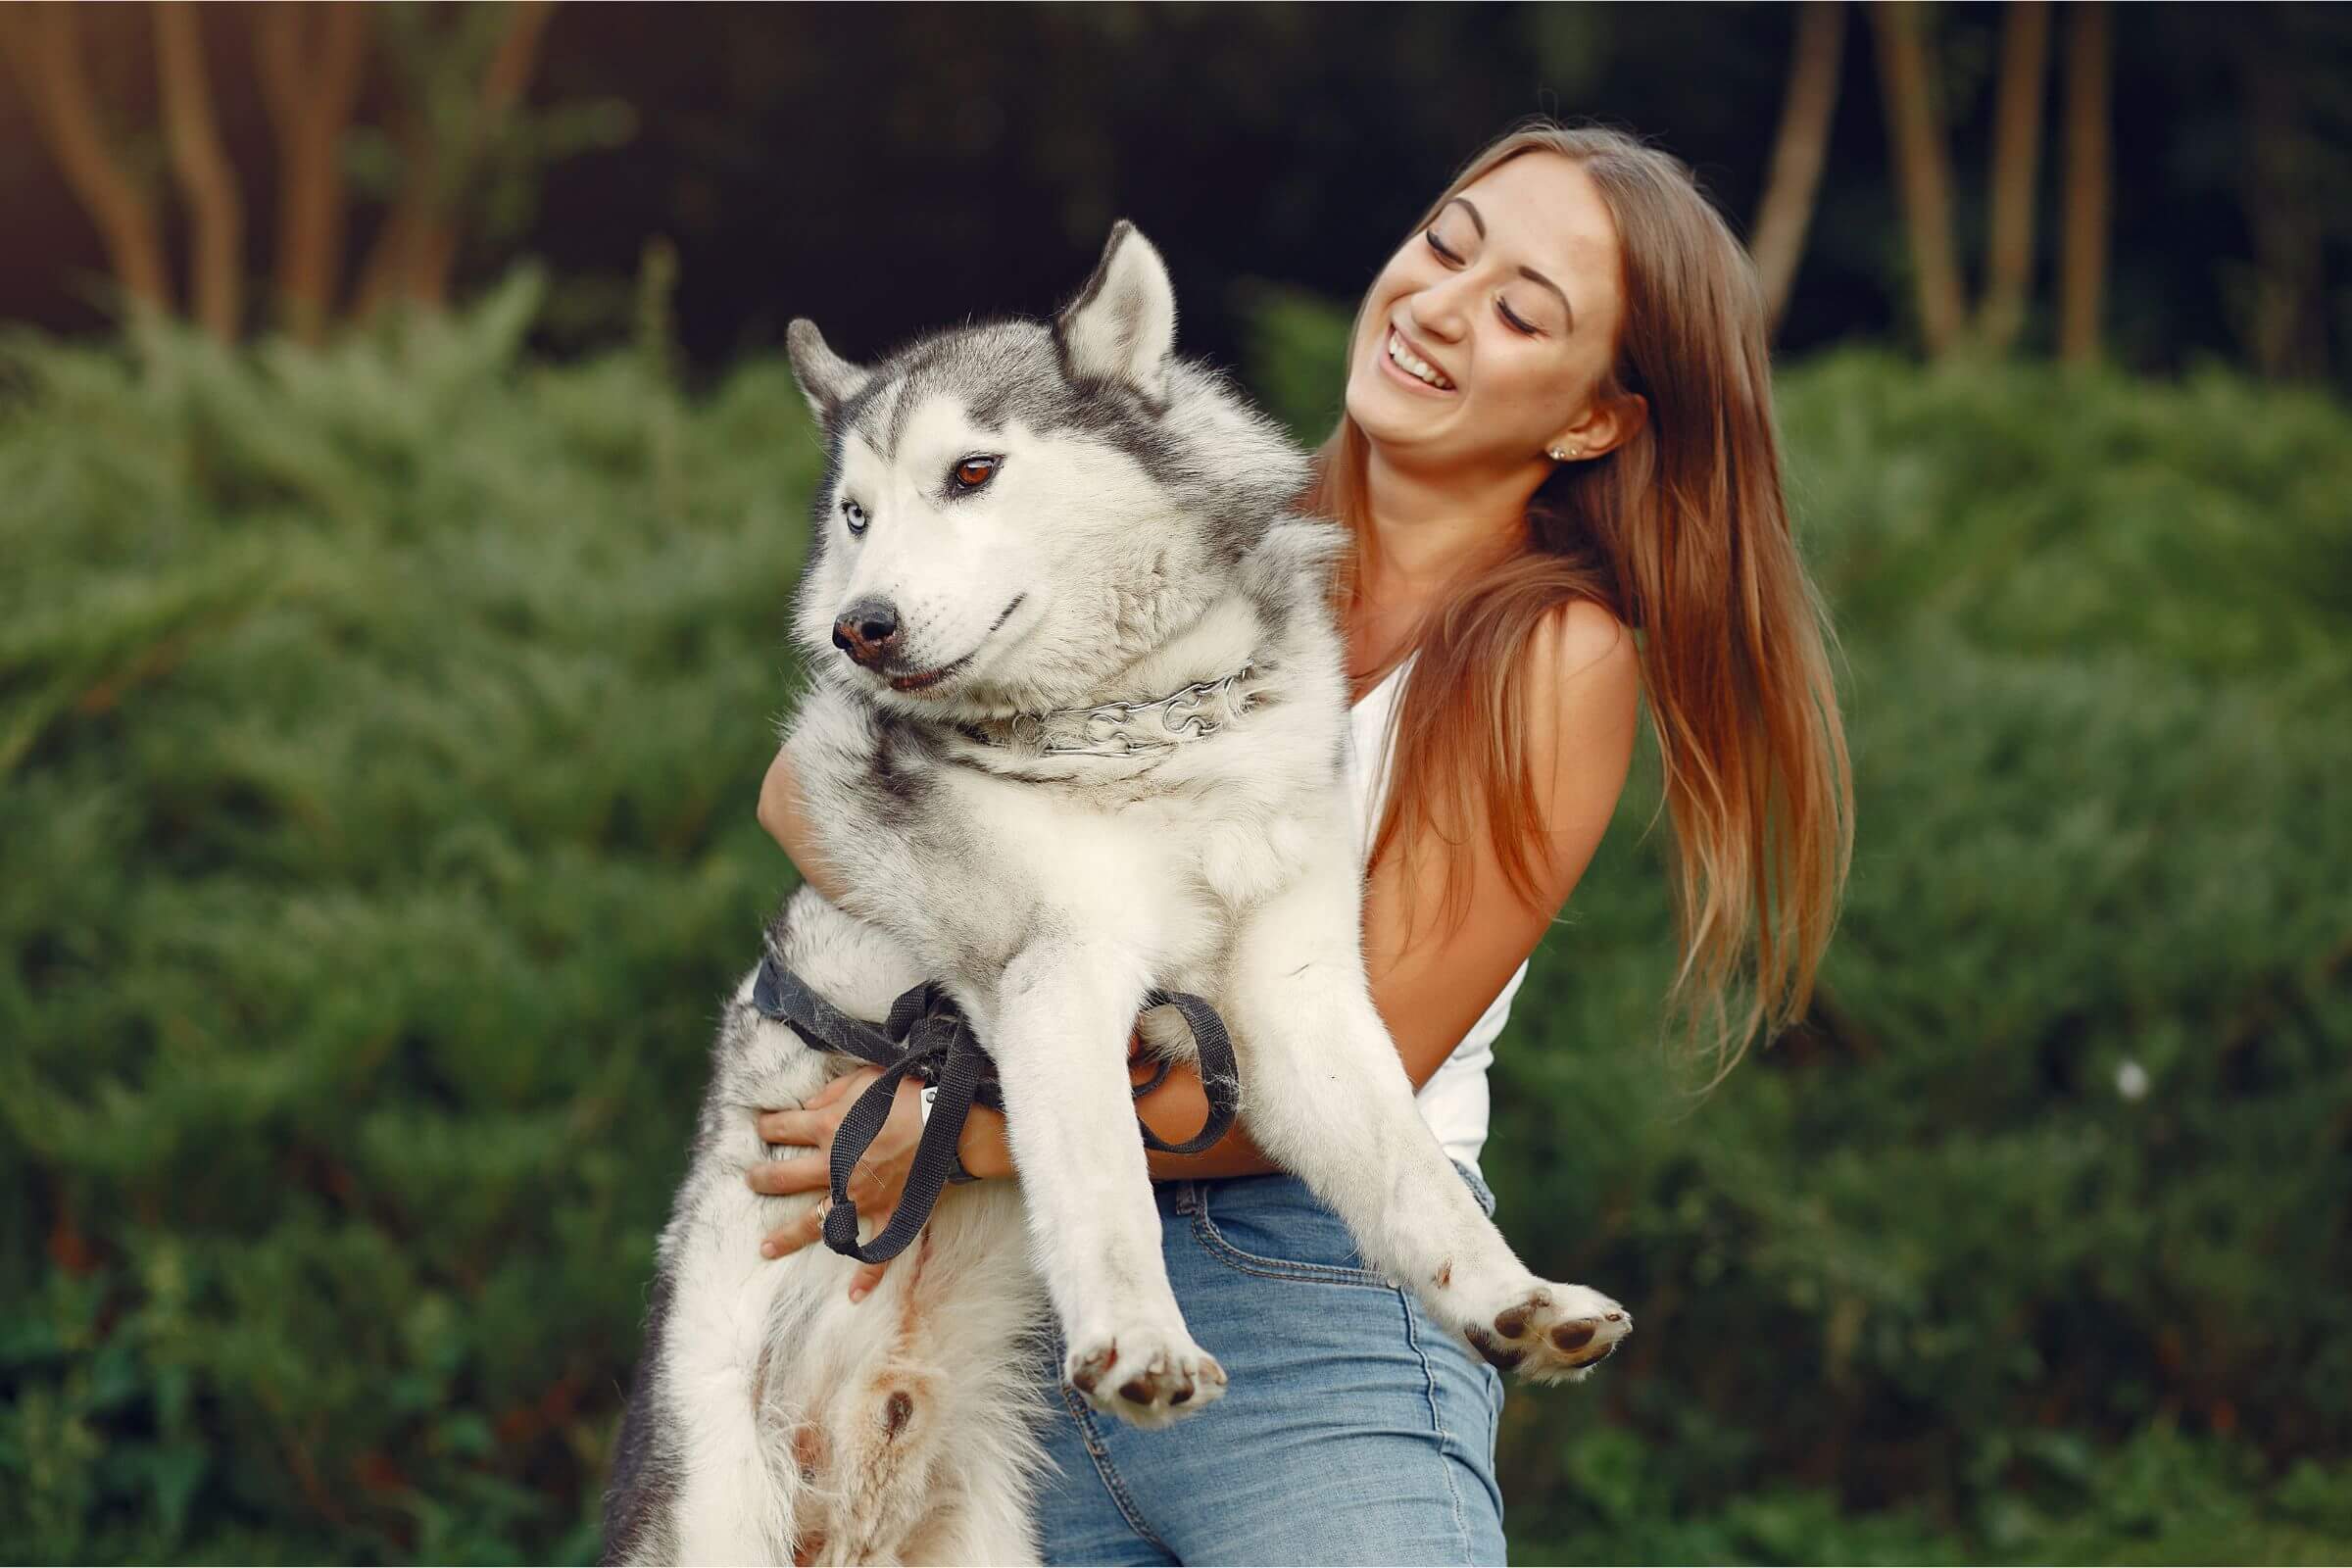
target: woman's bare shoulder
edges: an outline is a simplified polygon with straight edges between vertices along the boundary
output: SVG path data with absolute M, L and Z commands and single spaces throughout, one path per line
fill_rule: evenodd
M 1602 605 L 1578 600 L 1546 613 L 1528 647 L 1527 755 L 1537 788 L 1543 828 L 1557 843 L 1563 834 L 1572 847 L 1560 868 L 1571 887 L 1610 818 L 1629 772 L 1638 728 L 1641 685 L 1639 652 L 1632 632 Z
M 1639 691 L 1639 651 L 1632 631 L 1605 607 L 1592 600 L 1576 599 L 1547 611 L 1539 622 L 1527 648 L 1528 671 L 1534 683 L 1539 720 L 1544 709 L 1556 709 L 1561 702 L 1583 700 L 1579 694 L 1631 696 Z

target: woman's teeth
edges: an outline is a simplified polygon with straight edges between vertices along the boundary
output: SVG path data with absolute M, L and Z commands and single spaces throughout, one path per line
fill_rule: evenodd
M 1452 390 L 1454 384 L 1434 368 L 1411 353 L 1405 346 L 1399 335 L 1393 329 L 1388 340 L 1387 353 L 1392 362 L 1419 379 L 1441 390 Z

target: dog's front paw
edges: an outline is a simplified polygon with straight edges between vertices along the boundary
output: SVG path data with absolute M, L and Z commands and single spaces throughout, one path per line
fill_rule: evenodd
M 1065 1363 L 1065 1378 L 1095 1408 L 1146 1429 L 1164 1426 L 1205 1407 L 1223 1395 L 1228 1378 L 1218 1362 L 1184 1334 L 1134 1328 L 1073 1347 Z
M 1480 1354 L 1502 1371 L 1516 1371 L 1536 1382 L 1581 1381 L 1594 1364 L 1610 1355 L 1633 1329 L 1632 1316 L 1619 1303 L 1586 1287 L 1538 1282 L 1510 1294 L 1498 1308 L 1464 1325 L 1463 1336 Z

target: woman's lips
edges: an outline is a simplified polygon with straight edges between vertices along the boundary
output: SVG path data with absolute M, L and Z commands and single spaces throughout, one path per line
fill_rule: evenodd
M 1383 369 L 1389 377 L 1399 384 L 1428 396 L 1440 398 L 1448 398 L 1459 394 L 1458 384 L 1450 390 L 1438 388 L 1407 371 L 1393 359 L 1389 351 L 1391 338 L 1396 335 L 1393 328 L 1386 329 L 1375 351 Z

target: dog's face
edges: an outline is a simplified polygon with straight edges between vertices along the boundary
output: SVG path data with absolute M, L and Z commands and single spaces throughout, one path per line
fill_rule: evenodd
M 1261 422 L 1220 382 L 1174 361 L 1174 297 L 1163 263 L 1139 232 L 1117 224 L 1095 275 L 1054 322 L 1004 321 L 930 335 L 867 370 L 834 356 L 812 323 L 796 319 L 787 335 L 791 364 L 827 438 L 830 460 L 812 511 L 813 535 L 795 615 L 794 634 L 810 660 L 825 660 L 882 706 L 942 716 L 969 716 L 1067 699 L 1146 653 L 1205 605 L 1223 564 L 1239 557 L 1246 520 L 1205 479 L 1213 445 L 1237 423 L 1263 448 Z

